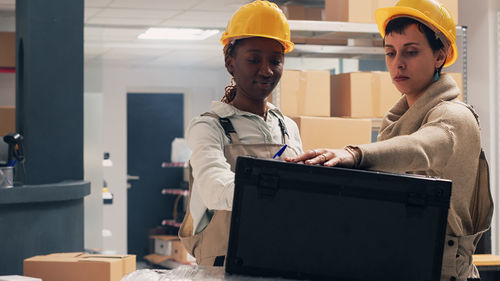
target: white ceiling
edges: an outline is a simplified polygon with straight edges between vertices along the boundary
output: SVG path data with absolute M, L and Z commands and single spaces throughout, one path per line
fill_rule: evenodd
M 131 65 L 152 66 L 190 67 L 194 66 L 198 68 L 223 68 L 222 50 L 219 41 L 221 33 L 202 41 L 143 40 L 136 37 L 150 27 L 195 27 L 224 29 L 233 12 L 243 4 L 250 2 L 249 0 L 182 0 L 178 1 L 170 0 L 85 0 L 85 58 L 87 63 L 91 63 L 104 61 L 108 63 Z
M 248 0 L 85 0 L 85 30 L 84 34 L 85 46 L 85 63 L 94 63 L 105 62 L 123 65 L 160 66 L 164 65 L 186 67 L 195 66 L 199 68 L 218 68 L 223 67 L 222 49 L 219 39 L 230 17 L 241 5 L 252 1 Z M 199 41 L 143 40 L 136 37 L 150 27 L 196 27 L 221 29 L 220 33 L 205 40 Z M 0 30 L 15 30 L 15 0 L 0 0 Z

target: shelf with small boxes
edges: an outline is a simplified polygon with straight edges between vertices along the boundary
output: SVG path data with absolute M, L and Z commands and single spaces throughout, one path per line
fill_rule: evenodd
M 167 268 L 173 268 L 185 264 L 190 264 L 195 260 L 186 251 L 182 245 L 177 235 L 178 229 L 179 229 L 187 207 L 187 199 L 189 195 L 188 183 L 184 181 L 179 186 L 179 188 L 163 188 L 161 191 L 161 195 L 168 196 L 172 195 L 177 196 L 174 202 L 172 214 L 173 218 L 171 219 L 163 219 L 160 224 L 160 233 L 166 233 L 164 234 L 152 234 L 149 236 L 150 242 L 150 253 L 143 258 L 153 264 Z
M 161 162 L 161 168 L 170 169 L 174 169 L 183 168 L 183 175 L 181 181 L 173 186 L 165 187 L 160 190 L 160 196 L 164 196 L 170 202 L 174 198 L 171 215 L 165 214 L 166 218 L 160 220 L 157 227 L 149 230 L 149 254 L 143 256 L 145 260 L 154 265 L 166 268 L 173 268 L 185 264 L 190 264 L 194 259 L 187 254 L 180 241 L 177 234 L 185 214 L 188 202 L 189 190 L 189 171 L 187 163 L 190 153 L 187 152 L 187 148 L 184 139 L 175 139 L 172 143 L 172 158 L 170 162 Z
M 172 215 L 172 219 L 163 219 L 161 222 L 161 226 L 169 226 L 177 228 L 180 228 L 182 220 L 184 217 L 188 202 L 189 190 L 189 184 L 187 181 L 183 181 L 179 184 L 179 188 L 163 188 L 161 191 L 161 195 L 168 196 L 176 196 L 173 206 Z
M 196 260 L 190 255 L 189 255 L 183 246 L 178 236 L 172 235 L 151 235 L 149 238 L 153 246 L 153 250 L 151 254 L 145 256 L 144 258 L 151 263 L 167 268 L 173 268 L 177 267 L 181 265 L 186 265 L 193 264 Z

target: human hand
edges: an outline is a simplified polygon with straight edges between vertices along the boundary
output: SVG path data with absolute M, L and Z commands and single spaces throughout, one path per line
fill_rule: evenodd
M 285 157 L 285 161 L 297 163 L 297 162 L 304 161 L 305 164 L 310 165 L 321 164 L 325 166 L 332 166 L 353 167 L 357 164 L 356 154 L 352 153 L 345 149 L 322 149 L 310 150 L 296 157 Z

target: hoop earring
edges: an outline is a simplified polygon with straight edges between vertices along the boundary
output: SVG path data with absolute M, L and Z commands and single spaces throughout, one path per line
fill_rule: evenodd
M 433 81 L 433 82 L 437 82 L 439 80 L 440 76 L 438 69 L 436 69 L 434 74 Z

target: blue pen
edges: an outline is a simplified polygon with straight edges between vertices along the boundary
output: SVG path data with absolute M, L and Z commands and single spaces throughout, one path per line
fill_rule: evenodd
M 287 147 L 286 143 L 273 157 L 272 159 L 275 159 L 276 157 L 280 157 L 283 153 Z

